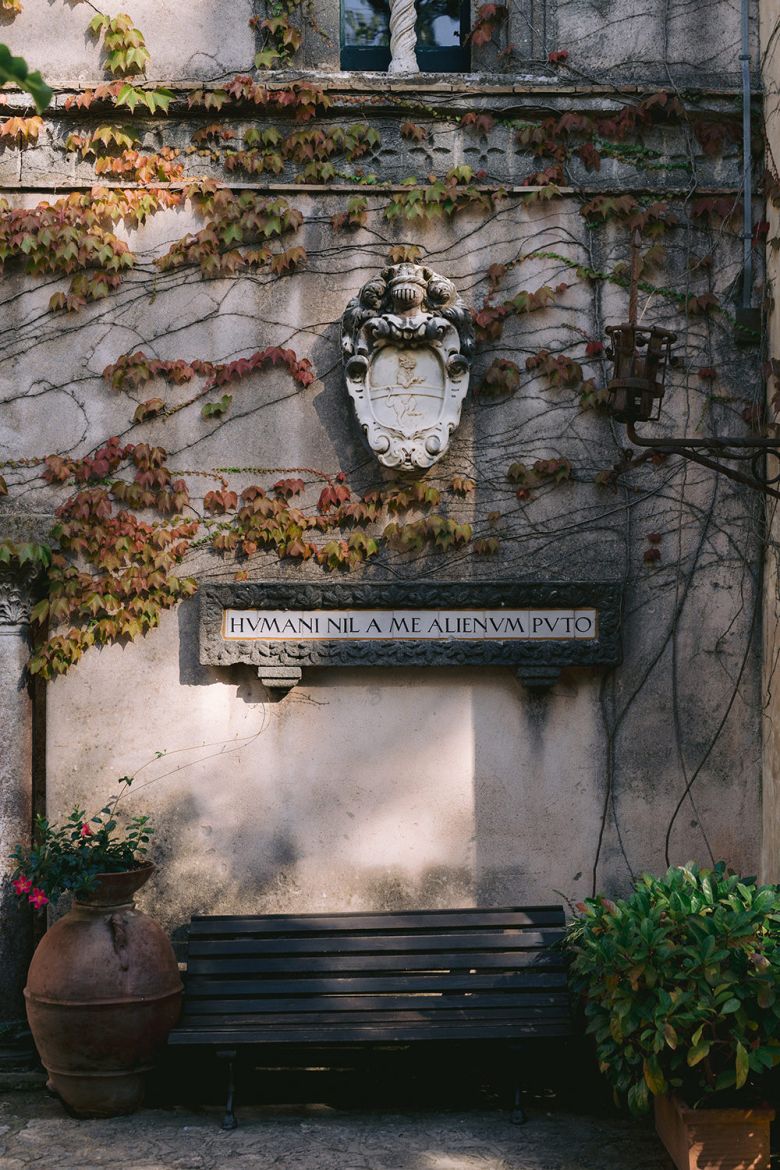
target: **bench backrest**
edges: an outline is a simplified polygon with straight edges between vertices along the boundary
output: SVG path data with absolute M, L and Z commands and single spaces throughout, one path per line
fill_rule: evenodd
M 564 909 L 556 905 L 501 909 L 474 909 L 391 913 L 193 917 L 190 930 L 184 1009 L 179 1034 L 219 1030 L 223 1043 L 245 1042 L 260 1029 L 266 1042 L 289 1042 L 298 1034 L 306 1041 L 437 1038 L 490 1038 L 529 1035 L 562 1035 L 570 1031 L 565 956 L 555 945 L 563 936 Z

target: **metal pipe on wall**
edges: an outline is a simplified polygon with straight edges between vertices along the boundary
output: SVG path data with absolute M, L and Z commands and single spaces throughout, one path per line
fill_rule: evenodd
M 751 104 L 749 0 L 741 0 L 741 49 L 740 56 L 742 80 L 742 113 L 743 157 L 742 161 L 743 181 L 743 273 L 741 297 L 741 308 L 750 308 L 751 303 L 753 279 L 752 240 L 752 164 L 751 141 Z

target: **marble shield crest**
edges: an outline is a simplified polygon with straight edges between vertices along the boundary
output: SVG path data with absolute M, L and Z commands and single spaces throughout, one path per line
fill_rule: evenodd
M 474 337 L 471 318 L 453 283 L 426 267 L 408 262 L 388 267 L 364 285 L 358 296 L 350 301 L 342 317 L 342 348 L 347 388 L 369 446 L 383 465 L 404 470 L 430 467 L 446 453 L 452 432 L 459 423 L 463 401 L 467 392 Z

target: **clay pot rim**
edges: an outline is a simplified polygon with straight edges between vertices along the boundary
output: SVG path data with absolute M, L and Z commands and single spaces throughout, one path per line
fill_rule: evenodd
M 95 875 L 95 884 L 91 890 L 74 895 L 74 906 L 85 907 L 90 909 L 111 907 L 132 904 L 134 895 L 149 879 L 156 870 L 154 863 L 146 861 L 131 869 L 101 872 Z
M 668 1099 L 685 1121 L 700 1119 L 705 1117 L 712 1120 L 714 1124 L 735 1124 L 752 1121 L 771 1121 L 775 1119 L 776 1113 L 775 1109 L 770 1106 L 759 1106 L 695 1107 L 687 1105 L 677 1094 L 661 1094 Z

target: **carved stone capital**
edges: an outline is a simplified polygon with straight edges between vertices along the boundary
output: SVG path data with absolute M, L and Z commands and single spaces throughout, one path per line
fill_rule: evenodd
M 467 393 L 474 336 L 470 315 L 452 282 L 424 266 L 406 263 L 390 266 L 364 285 L 358 296 L 349 302 L 342 319 L 342 348 L 347 388 L 370 449 L 385 466 L 407 470 L 430 467 L 446 453 L 452 432 L 459 423 L 463 400 Z
M 9 627 L 28 626 L 30 619 L 30 611 L 32 606 L 35 582 L 39 574 L 39 568 L 35 566 L 12 567 L 0 564 L 0 632 Z

